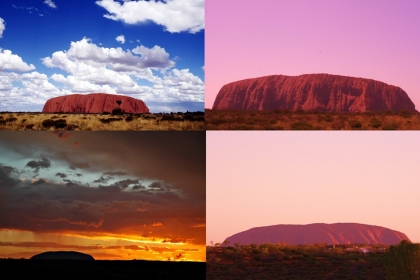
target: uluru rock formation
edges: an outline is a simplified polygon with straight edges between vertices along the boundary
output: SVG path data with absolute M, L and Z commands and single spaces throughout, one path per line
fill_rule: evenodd
M 46 252 L 32 256 L 30 259 L 33 260 L 94 260 L 94 258 L 90 255 L 74 251 L 48 251 L 50 252 Z
M 219 110 L 268 110 L 281 109 L 313 111 L 350 112 L 381 111 L 389 110 L 398 111 L 405 109 L 416 113 L 414 104 L 405 91 L 398 87 L 381 82 L 369 79 L 326 74 L 308 74 L 297 76 L 273 75 L 236 81 L 223 86 L 217 96 L 212 109 Z
M 333 224 L 316 223 L 305 225 L 276 225 L 252 228 L 248 230 L 238 233 L 226 238 L 231 245 L 237 242 L 242 245 L 251 244 L 276 243 L 284 242 L 288 244 L 296 245 L 303 244 L 325 243 L 332 244 L 351 244 L 355 243 L 362 244 L 383 244 L 394 245 L 398 243 L 402 240 L 407 240 L 411 242 L 405 234 L 384 227 L 369 225 L 354 223 L 337 223 Z
M 44 113 L 95 113 L 112 112 L 112 110 L 119 108 L 128 113 L 148 113 L 149 109 L 143 101 L 130 97 L 120 95 L 100 93 L 93 93 L 89 94 L 74 94 L 52 98 L 46 101 L 42 111 Z

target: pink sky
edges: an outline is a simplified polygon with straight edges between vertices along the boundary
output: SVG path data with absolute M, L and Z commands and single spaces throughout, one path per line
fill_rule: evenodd
M 237 80 L 274 74 L 295 75 L 318 73 L 325 73 L 373 79 L 401 87 L 409 96 L 416 105 L 416 110 L 420 109 L 420 1 L 416 0 L 339 0 L 306 1 L 302 0 L 260 0 L 212 0 L 206 2 L 205 26 L 205 108 L 211 108 L 218 92 L 223 85 Z
M 279 224 L 300 224 L 350 222 L 382 226 L 405 233 L 414 242 L 420 242 L 420 212 L 419 208 L 420 194 L 420 132 L 281 132 L 259 131 L 249 132 L 207 131 L 206 154 L 206 210 L 207 224 L 206 239 L 208 244 L 212 241 L 221 242 L 230 235 L 255 227 Z

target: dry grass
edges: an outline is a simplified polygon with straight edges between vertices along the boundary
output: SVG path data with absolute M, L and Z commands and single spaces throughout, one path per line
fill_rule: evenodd
M 160 114 L 124 114 L 120 115 L 102 114 L 56 114 L 34 113 L 0 113 L 0 130 L 79 130 L 102 131 L 118 131 L 141 130 L 204 130 L 204 115 L 196 113 Z M 47 123 L 42 123 L 47 120 L 51 122 L 58 121 L 63 125 L 52 126 L 48 127 Z M 192 118 L 190 114 L 196 114 Z
M 382 112 L 346 113 L 314 112 L 279 110 L 256 111 L 248 110 L 212 110 L 206 109 L 206 130 L 420 130 L 420 113 L 414 113 L 404 110 L 397 112 L 386 111 Z

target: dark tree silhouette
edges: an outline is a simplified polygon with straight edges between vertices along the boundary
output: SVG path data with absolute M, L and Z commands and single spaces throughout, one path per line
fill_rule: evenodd
M 397 280 L 401 279 L 418 280 L 420 279 L 420 244 L 411 243 L 406 240 L 402 240 L 400 243 L 394 246 L 390 246 L 389 251 L 387 255 L 386 262 L 386 280 Z

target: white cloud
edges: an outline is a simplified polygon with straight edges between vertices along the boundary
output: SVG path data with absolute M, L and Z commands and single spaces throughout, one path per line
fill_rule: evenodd
M 11 72 L 0 72 L 0 111 L 21 111 L 36 110 L 40 111 L 46 100 L 55 96 L 66 94 L 68 92 L 56 88 L 53 84 L 49 83 L 48 78 L 45 74 L 42 74 L 35 71 L 30 73 L 19 74 Z
M 0 38 L 2 38 L 2 35 L 5 29 L 5 22 L 1 17 L 0 20 Z
M 121 3 L 114 0 L 100 0 L 95 3 L 105 9 L 109 12 L 103 16 L 112 20 L 120 20 L 128 24 L 134 24 L 143 23 L 150 20 L 165 27 L 165 30 L 174 33 L 185 31 L 192 33 L 198 32 L 204 29 L 204 0 L 177 0 L 155 1 L 147 1 L 143 0 L 133 1 L 125 1 Z
M 44 3 L 46 4 L 51 8 L 57 8 L 57 6 L 55 4 L 52 0 L 45 0 Z
M 83 61 L 81 62 L 97 67 L 102 65 L 119 72 L 130 71 L 139 71 L 150 67 L 158 69 L 165 69 L 175 66 L 175 63 L 169 59 L 169 55 L 163 47 L 155 46 L 150 49 L 141 45 L 131 51 L 125 51 L 121 48 L 108 48 L 100 47 L 94 44 L 87 38 L 83 38 L 82 40 L 75 42 L 71 42 L 70 48 L 66 53 L 62 52 L 55 52 L 51 58 L 44 58 L 43 61 L 46 66 L 51 67 L 59 67 L 64 70 L 70 70 L 69 68 L 72 61 Z M 62 64 L 66 62 L 66 66 Z M 63 58 L 65 56 L 67 60 Z M 139 56 L 134 54 L 139 54 Z
M 51 79 L 66 86 L 74 92 L 101 92 L 127 94 L 145 101 L 166 102 L 177 102 L 181 101 L 202 102 L 204 97 L 204 82 L 186 69 L 173 69 L 162 77 L 154 74 L 152 70 L 165 70 L 174 66 L 175 62 L 171 61 L 165 49 L 156 45 L 152 49 L 141 45 L 131 50 L 124 51 L 120 48 L 104 48 L 92 43 L 89 38 L 83 38 L 81 41 L 72 42 L 69 51 L 60 51 L 53 53 L 51 57 L 47 57 L 42 59 L 44 65 L 51 68 L 59 68 L 65 71 L 70 75 L 52 74 Z M 143 86 L 138 84 L 139 80 L 146 80 L 153 86 Z
M 124 35 L 120 35 L 115 38 L 116 40 L 117 41 L 122 44 L 126 43 L 125 42 L 125 38 Z
M 13 54 L 10 50 L 4 50 L 0 48 L 0 70 L 2 71 L 6 70 L 17 71 L 23 72 L 33 70 L 35 69 L 35 66 L 32 64 L 29 65 L 22 60 L 22 58 L 17 55 Z
M 40 111 L 47 99 L 72 93 L 82 93 L 99 92 L 128 95 L 151 103 L 151 110 L 160 111 L 164 106 L 168 112 L 172 103 L 178 112 L 185 102 L 204 102 L 204 82 L 187 69 L 174 69 L 175 63 L 169 59 L 170 55 L 160 45 L 150 48 L 140 45 L 131 50 L 124 51 L 120 48 L 104 48 L 92 43 L 89 39 L 85 38 L 76 42 L 71 42 L 70 47 L 67 51 L 57 51 L 50 56 L 42 59 L 42 63 L 49 68 L 59 68 L 66 73 L 55 73 L 50 76 L 35 71 L 27 72 L 35 69 L 34 65 L 29 65 L 9 50 L 0 50 L 0 111 L 25 111 L 29 110 Z

